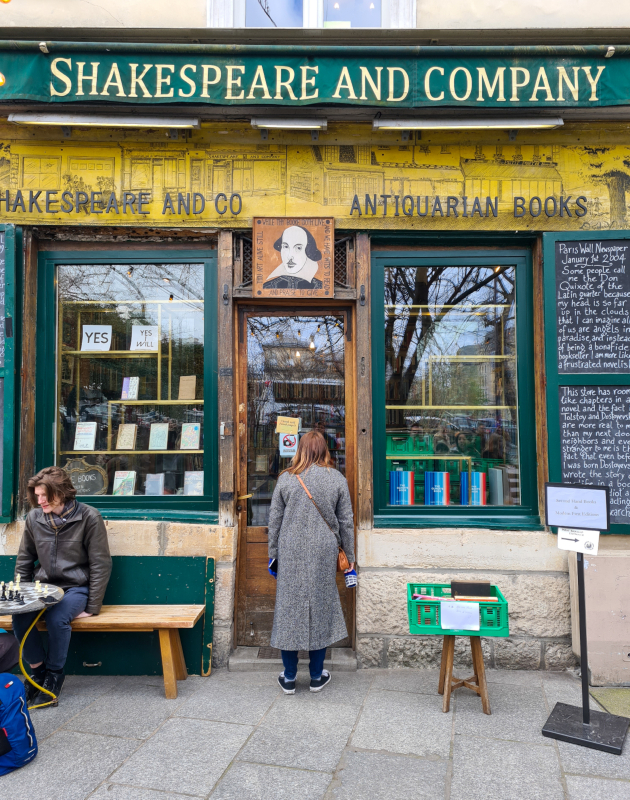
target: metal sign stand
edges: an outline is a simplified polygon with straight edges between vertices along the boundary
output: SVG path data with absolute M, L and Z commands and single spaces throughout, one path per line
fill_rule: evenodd
M 591 711 L 589 705 L 589 680 L 587 646 L 585 591 L 584 580 L 584 553 L 577 553 L 577 566 L 579 613 L 581 673 L 582 687 L 582 708 L 558 702 L 541 730 L 543 736 L 615 754 L 621 755 L 625 739 L 630 723 L 630 719 L 613 715 L 605 712 Z
M 542 729 L 543 736 L 614 754 L 621 755 L 630 719 L 598 711 L 591 711 L 589 705 L 589 677 L 587 643 L 584 568 L 584 552 L 596 555 L 599 541 L 599 531 L 609 529 L 610 513 L 610 491 L 608 486 L 579 485 L 546 483 L 545 488 L 545 521 L 548 526 L 558 526 L 558 545 L 560 549 L 571 550 L 577 553 L 577 565 L 582 696 L 582 708 L 562 703 L 557 703 Z

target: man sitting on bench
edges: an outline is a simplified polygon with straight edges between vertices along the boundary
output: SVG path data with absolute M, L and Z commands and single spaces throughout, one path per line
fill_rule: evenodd
M 59 467 L 53 466 L 44 469 L 29 480 L 27 488 L 28 499 L 33 508 L 28 514 L 16 564 L 16 572 L 25 581 L 38 580 L 61 587 L 65 593 L 61 601 L 47 610 L 44 617 L 48 633 L 48 654 L 44 651 L 39 631 L 34 627 L 25 643 L 23 653 L 31 669 L 31 676 L 36 683 L 58 696 L 64 681 L 64 668 L 70 643 L 72 619 L 99 614 L 112 567 L 106 530 L 102 517 L 96 509 L 75 500 L 76 492 L 68 474 Z M 12 615 L 14 633 L 20 642 L 36 616 L 36 612 Z M 28 683 L 25 688 L 28 706 L 49 702 L 51 698 Z

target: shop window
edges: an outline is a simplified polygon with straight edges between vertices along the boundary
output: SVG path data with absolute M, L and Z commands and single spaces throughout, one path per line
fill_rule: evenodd
M 531 334 L 519 318 L 529 316 L 530 309 L 522 310 L 529 280 L 529 272 L 510 259 L 447 259 L 391 260 L 375 271 L 382 282 L 379 288 L 383 304 L 373 318 L 374 332 L 381 323 L 374 379 L 384 412 L 377 436 L 380 459 L 375 469 L 382 510 L 388 513 L 405 513 L 421 507 L 426 514 L 523 514 L 533 502 L 529 480 L 530 453 L 523 453 L 531 444 L 522 431 L 530 429 L 532 409 L 527 409 L 525 426 L 521 417 L 523 394 L 531 394 L 531 381 L 527 387 L 527 358 Z
M 212 276 L 207 259 L 133 259 L 126 260 L 44 258 L 44 284 L 55 278 L 56 306 L 48 315 L 57 332 L 53 338 L 56 394 L 43 390 L 42 401 L 53 406 L 54 453 L 41 452 L 42 465 L 52 462 L 67 469 L 80 495 L 92 496 L 106 503 L 133 503 L 135 497 L 155 508 L 165 507 L 168 498 L 178 498 L 196 508 L 206 507 L 215 495 L 213 478 L 214 416 L 212 385 L 213 334 L 203 310 Z

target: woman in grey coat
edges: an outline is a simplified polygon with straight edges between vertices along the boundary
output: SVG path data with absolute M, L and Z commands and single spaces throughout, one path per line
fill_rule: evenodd
M 326 647 L 348 636 L 336 583 L 338 548 L 343 547 L 352 570 L 354 566 L 354 536 L 353 513 L 346 479 L 335 469 L 324 436 L 318 431 L 311 431 L 302 437 L 290 467 L 280 475 L 272 498 L 268 527 L 270 572 L 277 572 L 277 592 L 271 646 L 281 649 L 284 669 L 277 681 L 286 694 L 294 694 L 299 650 L 308 650 L 310 654 L 310 690 L 318 692 L 330 681 L 330 675 L 323 667 Z M 299 480 L 300 478 L 312 496 L 312 501 Z

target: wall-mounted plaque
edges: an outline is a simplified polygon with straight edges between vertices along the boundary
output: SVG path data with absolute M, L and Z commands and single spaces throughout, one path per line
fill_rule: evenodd
M 85 459 L 68 459 L 63 468 L 69 475 L 72 483 L 77 492 L 77 495 L 83 496 L 88 495 L 102 495 L 106 493 L 108 486 L 108 480 L 106 472 L 102 467 L 94 465 L 88 464 Z
M 254 263 L 253 276 L 253 297 L 321 297 L 332 298 L 334 294 L 334 221 L 333 217 L 311 218 L 253 218 Z

